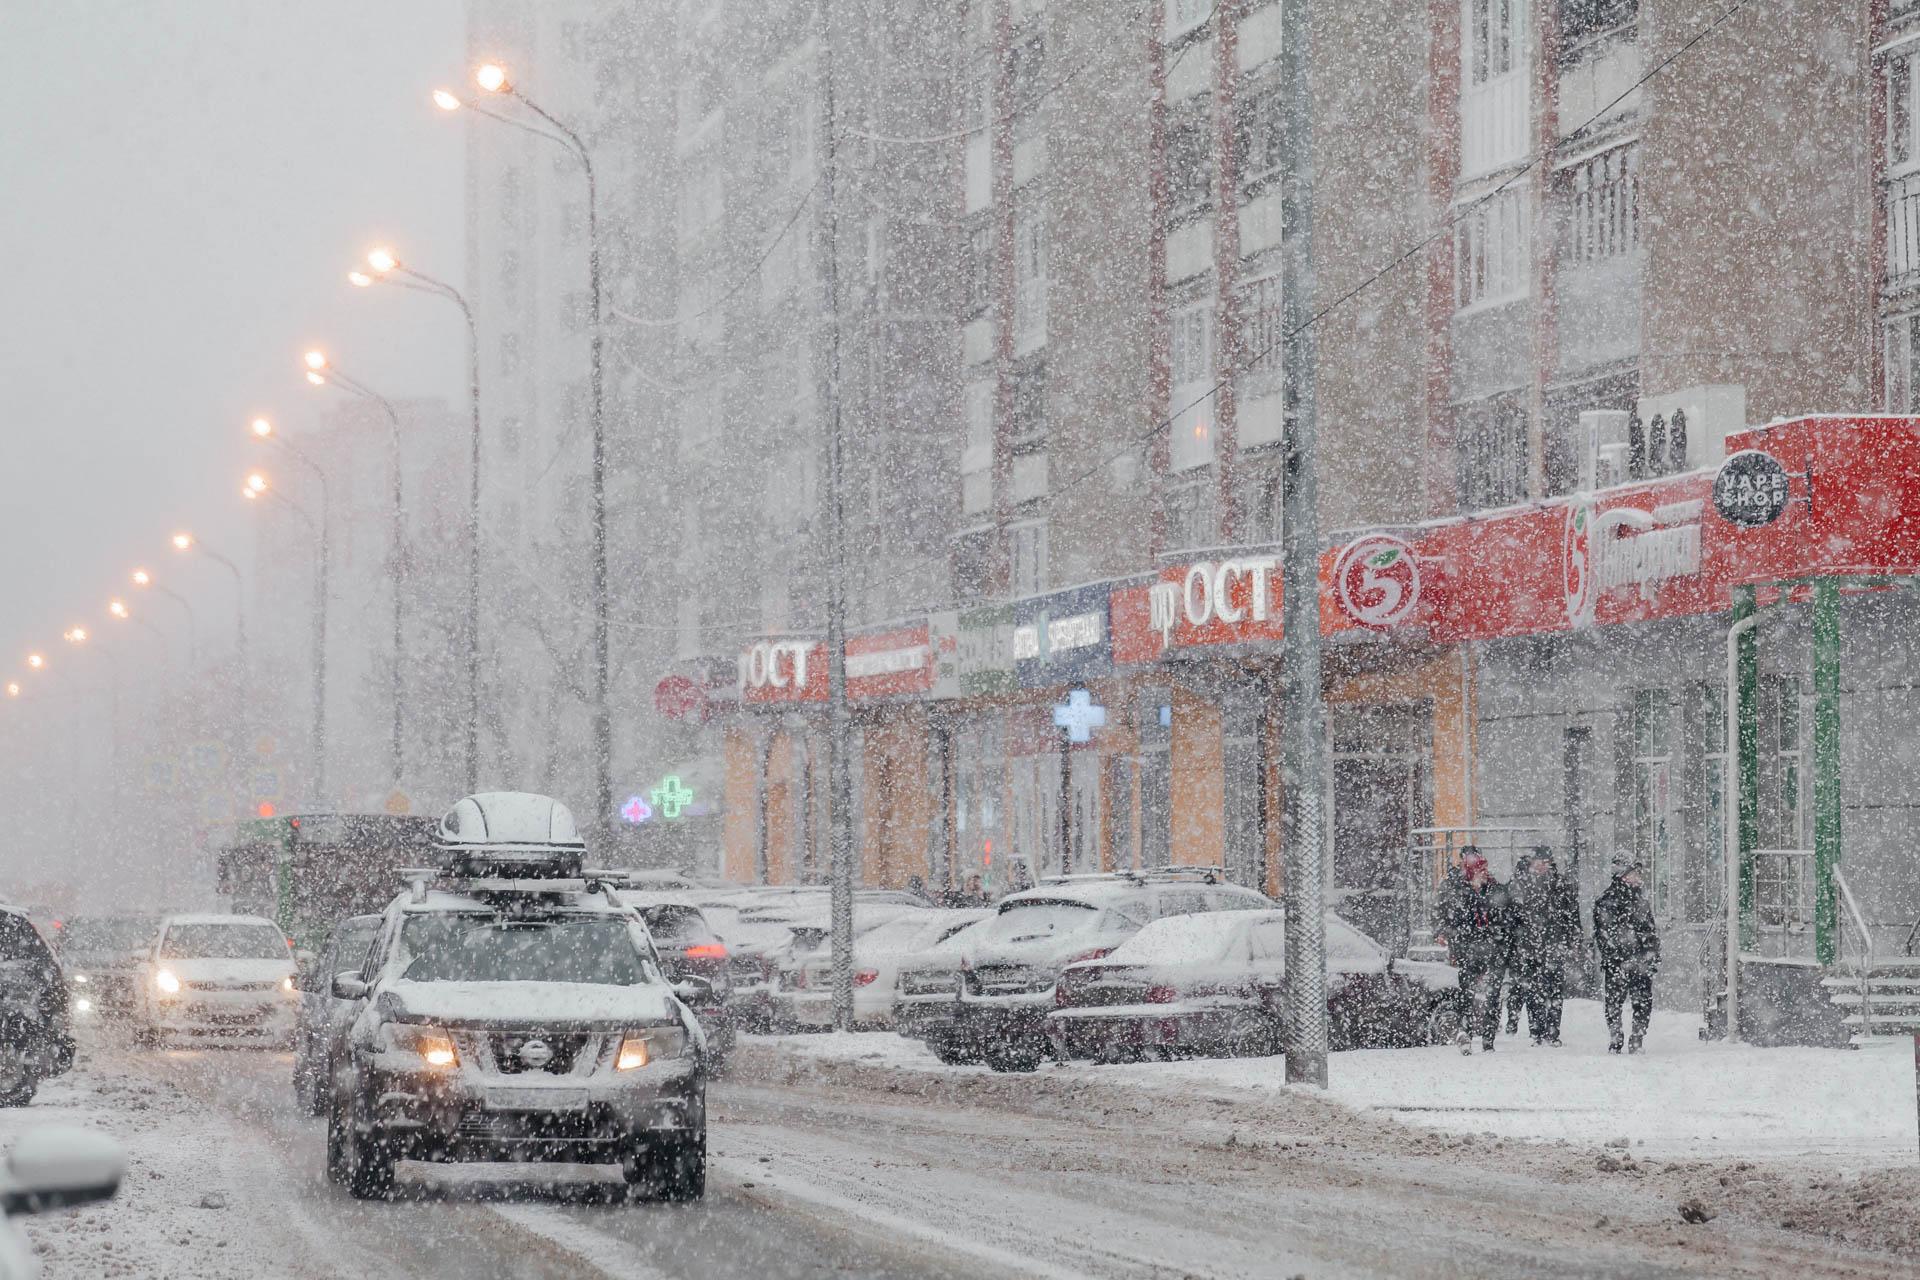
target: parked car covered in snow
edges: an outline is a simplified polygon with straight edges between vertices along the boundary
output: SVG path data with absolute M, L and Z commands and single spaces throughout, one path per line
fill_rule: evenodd
M 1062 971 L 1071 963 L 1101 958 L 1152 920 L 1173 915 L 1272 909 L 1272 901 L 1258 892 L 1226 883 L 1219 869 L 1173 868 L 1158 872 L 1062 877 L 1003 899 L 992 918 L 966 931 L 966 945 L 930 963 L 924 959 L 902 969 L 897 992 L 909 1033 L 923 1038 L 943 1062 L 984 1061 L 997 1071 L 1033 1070 L 1048 1053 L 1047 1015 L 1054 1009 L 1054 988 Z
M 333 1073 L 335 1044 L 357 1010 L 357 1003 L 338 998 L 333 991 L 333 979 L 341 973 L 359 974 L 384 918 L 377 913 L 350 917 L 336 923 L 319 955 L 296 979 L 297 998 L 293 1072 L 294 1091 L 297 1101 L 308 1114 L 318 1115 L 324 1113 L 327 1084 Z
M 689 977 L 699 978 L 706 984 L 699 997 L 690 1003 L 707 1039 L 709 1070 L 716 1074 L 723 1070 L 737 1039 L 727 947 L 700 907 L 689 901 L 656 898 L 638 905 L 669 981 L 678 983 Z
M 727 947 L 734 1012 L 742 1030 L 768 1031 L 777 1025 L 775 999 L 780 966 L 822 944 L 830 927 L 830 901 L 825 888 L 806 887 L 743 890 L 720 908 L 703 908 Z M 902 913 L 928 910 L 917 898 L 893 891 L 860 890 L 855 893 L 856 927 L 879 923 Z
M 853 1018 L 862 1027 L 891 1027 L 898 973 L 904 961 L 940 944 L 992 913 L 986 909 L 925 909 L 907 911 L 890 919 L 874 920 L 856 931 L 853 950 Z M 777 1022 L 800 1027 L 824 1027 L 832 1025 L 832 962 L 826 946 L 816 943 L 811 949 L 790 955 L 779 969 L 774 1011 Z
M 1047 1029 L 1057 1056 L 1123 1060 L 1177 1056 L 1263 1055 L 1285 1051 L 1285 913 L 1273 910 L 1166 917 L 1152 922 L 1104 956 L 1067 965 L 1058 982 Z M 1441 963 L 1393 959 L 1375 942 L 1330 912 L 1326 918 L 1331 1048 L 1420 1046 L 1450 1040 L 1456 1025 L 1457 971 Z

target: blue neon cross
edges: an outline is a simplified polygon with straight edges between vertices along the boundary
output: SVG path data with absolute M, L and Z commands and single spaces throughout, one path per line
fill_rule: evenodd
M 1067 701 L 1053 709 L 1053 724 L 1067 731 L 1071 743 L 1087 743 L 1090 739 L 1091 731 L 1107 724 L 1106 707 L 1092 703 L 1090 695 L 1085 689 L 1074 689 L 1069 693 Z
M 662 783 L 651 792 L 651 797 L 657 810 L 667 819 L 677 819 L 682 816 L 682 811 L 694 798 L 694 790 L 683 786 L 679 777 L 671 775 L 663 779 Z

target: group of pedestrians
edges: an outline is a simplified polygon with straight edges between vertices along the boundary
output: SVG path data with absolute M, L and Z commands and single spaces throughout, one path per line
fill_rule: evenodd
M 1517 865 L 1510 883 L 1498 882 L 1480 849 L 1468 845 L 1457 868 L 1450 869 L 1439 906 L 1440 933 L 1459 972 L 1462 1026 L 1458 1042 L 1466 1054 L 1478 1038 L 1483 1052 L 1493 1052 L 1504 1003 L 1506 1034 L 1518 1036 L 1522 1019 L 1534 1044 L 1560 1046 L 1567 965 L 1579 958 L 1585 944 L 1576 882 L 1561 871 L 1549 848 L 1537 847 Z M 1609 887 L 1594 902 L 1592 936 L 1602 979 L 1610 1052 L 1640 1053 L 1651 1016 L 1653 979 L 1660 960 L 1659 938 L 1639 863 L 1625 854 L 1613 858 Z M 1631 1005 L 1632 1033 L 1623 1037 L 1623 1010 Z

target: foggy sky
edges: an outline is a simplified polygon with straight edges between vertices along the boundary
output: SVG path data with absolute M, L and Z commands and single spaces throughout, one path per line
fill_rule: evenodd
M 431 107 L 430 88 L 461 81 L 465 40 L 462 0 L 0 0 L 0 542 L 0 676 L 18 671 L 29 648 L 58 649 L 61 629 L 78 622 L 104 627 L 108 596 L 127 593 L 127 571 L 144 561 L 194 600 L 205 649 L 231 645 L 233 592 L 226 572 L 207 562 L 181 564 L 165 538 L 185 526 L 243 564 L 251 546 L 250 521 L 273 513 L 244 503 L 237 491 L 246 468 L 271 459 L 243 434 L 255 412 L 294 424 L 340 393 L 309 388 L 297 368 L 301 350 L 325 344 L 341 368 L 390 396 L 464 396 L 464 335 L 454 308 L 394 288 L 354 289 L 344 275 L 374 242 L 393 241 L 414 264 L 459 284 L 464 274 L 463 125 Z M 152 620 L 179 628 L 157 601 Z M 138 651 L 140 636 L 126 634 L 122 651 Z

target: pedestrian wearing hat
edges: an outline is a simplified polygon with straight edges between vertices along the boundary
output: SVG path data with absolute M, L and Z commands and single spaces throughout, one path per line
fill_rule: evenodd
M 1560 871 L 1549 848 L 1535 848 L 1515 875 L 1510 886 L 1513 905 L 1511 970 L 1516 991 L 1510 996 L 1508 1034 L 1517 1034 L 1516 1009 L 1524 998 L 1529 1032 L 1535 1044 L 1559 1045 L 1561 1016 L 1565 995 L 1565 966 L 1582 940 L 1577 890 Z
M 1474 846 L 1463 849 L 1460 882 L 1453 886 L 1444 903 L 1443 929 L 1450 956 L 1459 973 L 1463 1020 L 1462 1051 L 1470 1053 L 1472 1036 L 1479 1036 L 1484 1053 L 1492 1051 L 1499 1026 L 1501 974 L 1511 947 L 1509 894 L 1507 888 L 1494 879 L 1484 856 Z
M 1634 1028 L 1626 1041 L 1627 1053 L 1640 1053 L 1652 1012 L 1654 975 L 1660 963 L 1660 945 L 1649 896 L 1643 884 L 1641 864 L 1627 854 L 1613 857 L 1611 883 L 1593 905 L 1593 934 L 1604 985 L 1604 1010 L 1610 1033 L 1609 1052 L 1622 1052 L 1622 1007 L 1631 1002 Z

